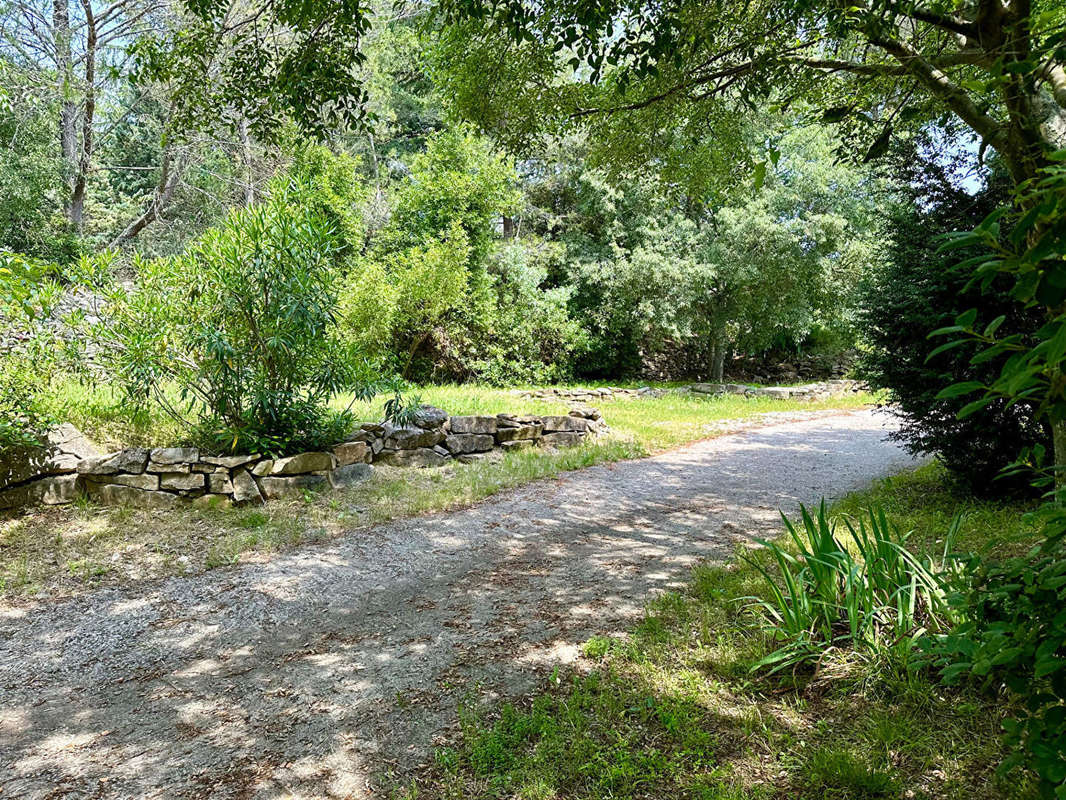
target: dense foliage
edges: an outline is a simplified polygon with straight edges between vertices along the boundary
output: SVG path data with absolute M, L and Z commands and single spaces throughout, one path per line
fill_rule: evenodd
M 949 382 L 994 380 L 1007 356 L 971 363 L 977 346 L 957 347 L 929 357 L 936 344 L 927 337 L 930 330 L 952 324 L 957 316 L 973 307 L 988 321 L 1003 315 L 1006 329 L 1032 336 L 1042 324 L 1038 313 L 1021 309 L 1009 293 L 1009 283 L 1001 279 L 985 289 L 972 284 L 972 272 L 959 264 L 966 254 L 940 250 L 945 234 L 972 227 L 1006 200 L 1008 192 L 999 178 L 973 195 L 964 189 L 959 175 L 937 161 L 908 149 L 893 164 L 903 180 L 901 201 L 894 203 L 884 228 L 888 242 L 882 262 L 865 283 L 861 304 L 863 338 L 869 345 L 863 356 L 860 373 L 873 387 L 886 390 L 901 419 L 901 428 L 891 436 L 904 442 L 913 453 L 936 454 L 969 491 L 985 495 L 1031 490 L 1031 476 L 1018 472 L 1006 477 L 999 474 L 1018 458 L 1023 448 L 1051 444 L 1047 424 L 1037 421 L 1033 404 L 999 399 L 963 419 L 957 415 L 970 400 L 965 397 L 937 397 Z
M 932 650 L 948 684 L 957 684 L 967 677 L 993 694 L 1005 689 L 1024 700 L 1020 716 L 1007 720 L 1004 734 L 1014 753 L 1003 765 L 1004 770 L 1023 765 L 1033 767 L 1047 796 L 1062 797 L 1066 792 L 1066 611 L 1066 554 L 1060 544 L 1045 550 L 1038 548 L 1024 557 L 986 563 L 974 559 L 952 602 L 964 622 L 938 640 Z
M 223 225 L 204 234 L 188 251 L 174 258 L 136 261 L 139 280 L 134 288 L 115 286 L 110 297 L 109 321 L 98 330 L 109 346 L 110 366 L 132 397 L 153 398 L 178 417 L 193 412 L 196 436 L 221 451 L 282 453 L 310 449 L 340 439 L 349 420 L 326 409 L 328 399 L 341 390 L 363 389 L 370 377 L 361 360 L 332 335 L 343 245 L 329 221 L 304 197 L 305 186 L 278 184 L 264 202 L 232 213 Z M 169 394 L 177 386 L 178 398 Z
M 56 339 L 54 332 L 41 325 L 41 321 L 50 314 L 59 296 L 59 288 L 47 263 L 0 251 L 0 450 L 34 443 L 43 429 L 53 422 L 45 401 L 50 378 L 61 362 L 59 356 L 64 345 Z

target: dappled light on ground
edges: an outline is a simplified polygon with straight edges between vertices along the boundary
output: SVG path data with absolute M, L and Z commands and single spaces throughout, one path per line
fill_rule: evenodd
M 68 602 L 3 614 L 0 636 L 0 760 L 14 767 L 0 782 L 5 796 L 34 797 L 53 791 L 111 796 L 314 797 L 362 796 L 372 776 L 415 769 L 429 758 L 436 736 L 448 730 L 461 700 L 513 696 L 528 690 L 593 634 L 611 632 L 641 613 L 650 595 L 681 586 L 698 560 L 727 558 L 737 538 L 768 533 L 777 526 L 778 510 L 846 491 L 912 462 L 893 445 L 883 442 L 885 419 L 863 412 L 726 437 L 645 460 L 597 467 L 515 490 L 470 510 L 392 523 L 236 570 L 168 580 L 137 594 L 111 588 Z

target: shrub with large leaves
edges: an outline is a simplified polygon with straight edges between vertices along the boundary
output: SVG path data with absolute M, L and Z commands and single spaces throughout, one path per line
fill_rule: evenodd
M 968 677 L 990 691 L 1006 690 L 1025 699 L 1017 715 L 1004 722 L 1006 740 L 1013 750 L 1002 769 L 1028 764 L 1037 774 L 1047 796 L 1066 797 L 1066 550 L 1061 543 L 1049 549 L 1036 548 L 1026 556 L 986 564 L 975 560 L 960 591 L 953 596 L 953 606 L 966 621 L 936 641 L 932 649 L 945 681 L 952 685 Z
M 970 363 L 1000 362 L 1002 366 L 991 379 L 963 381 L 947 387 L 938 396 L 946 399 L 981 393 L 958 412 L 962 420 L 998 402 L 1032 404 L 1036 418 L 1048 421 L 1053 428 L 1054 466 L 1037 483 L 1052 490 L 1038 513 L 1045 541 L 1026 558 L 982 566 L 968 591 L 960 593 L 958 603 L 972 621 L 942 642 L 944 676 L 951 681 L 969 676 L 994 687 L 1005 686 L 1023 702 L 1024 711 L 1007 723 L 1007 740 L 1016 750 L 1004 766 L 1026 765 L 1037 773 L 1044 796 L 1066 798 L 1066 594 L 1066 294 L 1066 150 L 1051 156 L 1052 164 L 1016 191 L 1013 205 L 993 212 L 969 234 L 958 234 L 952 243 L 955 248 L 975 248 L 979 253 L 964 262 L 987 287 L 1006 276 L 1013 279 L 1012 298 L 1044 315 L 1045 323 L 1029 337 L 1008 328 L 1006 314 L 989 320 L 973 307 L 933 334 L 953 337 L 934 351 L 944 352 L 976 343 L 982 346 Z M 1024 460 L 1026 467 L 1040 467 L 1046 450 L 1042 445 L 1034 445 Z
M 42 323 L 53 309 L 61 291 L 51 264 L 0 250 L 0 450 L 35 443 L 40 433 L 53 421 L 49 415 L 45 396 L 50 377 L 59 360 L 58 356 L 63 347 L 52 330 Z
M 132 397 L 156 399 L 173 415 L 187 421 L 204 444 L 225 451 L 289 452 L 319 446 L 337 438 L 347 423 L 346 416 L 327 410 L 328 399 L 338 391 L 356 389 L 368 393 L 373 377 L 364 358 L 333 335 L 343 242 L 319 208 L 304 199 L 305 186 L 295 182 L 275 186 L 269 197 L 260 204 L 231 213 L 225 223 L 207 233 L 178 258 L 135 263 L 140 280 L 134 288 L 116 287 L 111 298 L 111 324 L 103 330 L 114 370 Z

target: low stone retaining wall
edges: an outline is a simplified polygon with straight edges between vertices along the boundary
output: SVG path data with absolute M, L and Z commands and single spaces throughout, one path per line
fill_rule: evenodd
M 765 397 L 780 399 L 823 400 L 855 394 L 867 390 L 866 386 L 859 381 L 839 379 L 794 386 L 755 386 L 743 384 L 724 384 L 698 383 L 683 387 L 678 391 L 712 395 L 730 394 Z
M 102 455 L 71 425 L 63 425 L 48 434 L 41 447 L 8 454 L 0 465 L 0 510 L 37 504 L 58 505 L 72 502 L 80 493 L 103 505 L 125 505 L 166 509 L 185 501 L 203 505 L 258 504 L 270 499 L 303 495 L 304 491 L 351 486 L 371 476 L 374 464 L 405 467 L 440 466 L 452 460 L 468 463 L 498 453 L 536 446 L 569 447 L 607 429 L 597 409 L 583 409 L 556 416 L 449 416 L 440 409 L 424 405 L 416 414 L 412 426 L 401 427 L 387 423 L 362 425 L 350 438 L 326 451 L 304 453 L 277 459 L 259 455 L 207 456 L 195 448 L 130 448 Z
M 604 399 L 624 399 L 649 396 L 656 397 L 662 396 L 666 392 L 649 387 L 631 388 L 609 387 L 587 388 L 580 387 L 571 389 L 551 388 L 528 390 L 516 390 L 513 394 L 524 399 L 538 398 L 547 399 L 557 399 L 588 403 Z
M 723 394 L 733 394 L 749 396 L 762 396 L 783 399 L 789 398 L 815 400 L 824 400 L 864 391 L 867 387 L 858 381 L 839 379 L 807 384 L 799 386 L 758 386 L 743 384 L 695 383 L 672 390 L 679 393 L 692 393 L 712 395 Z M 516 391 L 516 395 L 525 399 L 558 399 L 582 402 L 594 402 L 607 399 L 627 399 L 647 397 L 662 397 L 667 391 L 645 387 L 633 389 L 612 387 L 565 389 L 555 388 Z

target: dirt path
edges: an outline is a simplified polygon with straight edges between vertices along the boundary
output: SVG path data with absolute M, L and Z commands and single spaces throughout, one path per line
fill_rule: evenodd
M 519 693 L 533 687 L 554 664 L 575 658 L 577 647 L 593 633 L 615 630 L 641 611 L 648 593 L 680 585 L 695 561 L 729 556 L 734 538 L 772 531 L 778 512 L 825 495 L 833 497 L 912 463 L 896 446 L 883 441 L 887 418 L 858 411 L 722 437 L 644 460 L 592 468 L 508 492 L 470 510 L 401 521 L 246 567 L 167 581 L 134 591 L 106 590 L 68 602 L 0 611 L 0 798 L 367 797 L 370 776 L 393 764 L 399 774 L 424 760 L 464 697 Z

